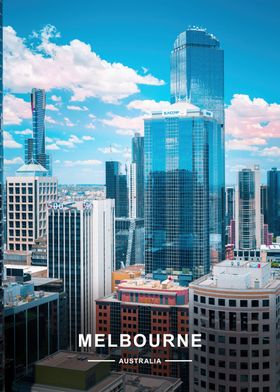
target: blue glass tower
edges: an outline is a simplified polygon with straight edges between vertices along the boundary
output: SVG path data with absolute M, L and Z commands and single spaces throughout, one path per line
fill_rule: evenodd
M 183 100 L 190 102 L 203 110 L 208 110 L 212 112 L 214 117 L 220 125 L 220 131 L 214 134 L 209 146 L 209 191 L 210 213 L 210 251 L 212 265 L 222 260 L 224 256 L 225 234 L 225 185 L 224 162 L 224 53 L 218 40 L 204 29 L 193 27 L 179 34 L 175 41 L 173 49 L 171 53 L 171 102 L 174 103 Z
M 146 272 L 150 273 L 159 268 L 171 268 L 175 270 L 190 269 L 193 273 L 194 278 L 207 274 L 210 269 L 210 232 L 209 215 L 210 205 L 209 201 L 211 164 L 210 159 L 211 143 L 219 137 L 220 129 L 219 123 L 208 112 L 202 112 L 198 109 L 188 110 L 185 102 L 174 104 L 171 111 L 154 112 L 151 117 L 145 120 L 145 260 Z
M 270 233 L 271 231 L 275 237 L 280 235 L 280 170 L 277 170 L 277 168 L 273 168 L 267 172 L 267 195 L 268 201 L 267 206 L 267 216 Z
M 3 39 L 2 30 L 3 26 L 2 11 L 2 0 L 0 0 L 0 390 L 4 390 L 4 338 L 3 334 L 4 334 L 3 299 L 2 277 L 3 269 L 3 239 L 4 235 L 3 220 L 3 142 L 2 119 L 2 106 L 3 90 L 2 79 L 3 49 Z
M 136 218 L 144 218 L 144 137 L 137 133 L 132 139 L 132 162 L 136 164 Z
M 128 217 L 129 209 L 128 192 L 127 179 L 127 175 L 121 173 L 121 163 L 117 161 L 106 161 L 106 199 L 115 199 L 115 213 L 116 217 Z

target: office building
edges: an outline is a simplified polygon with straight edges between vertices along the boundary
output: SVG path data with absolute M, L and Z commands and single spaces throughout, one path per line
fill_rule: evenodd
M 202 347 L 191 350 L 192 367 L 190 365 L 190 390 L 194 392 L 213 391 L 237 392 L 248 391 L 276 392 L 280 390 L 280 354 L 279 350 L 280 328 L 280 303 L 279 299 L 280 287 L 280 279 L 275 279 L 271 271 L 270 264 L 266 263 L 246 261 L 231 261 L 227 260 L 213 267 L 213 275 L 207 275 L 191 283 L 189 287 L 190 315 L 190 333 L 197 333 L 202 335 Z
M 188 367 L 179 362 L 175 363 L 165 362 L 165 359 L 169 360 L 176 359 L 188 359 L 188 349 L 181 347 L 163 347 L 162 338 L 158 347 L 152 347 L 148 344 L 141 348 L 133 346 L 120 348 L 119 343 L 120 334 L 128 334 L 132 336 L 136 334 L 143 334 L 147 336 L 150 334 L 157 334 L 161 335 L 170 333 L 175 334 L 187 334 L 189 326 L 188 319 L 188 288 L 176 285 L 170 279 L 163 282 L 146 279 L 136 279 L 122 282 L 118 285 L 115 293 L 96 301 L 97 327 L 97 333 L 108 335 L 111 334 L 112 342 L 118 345 L 119 347 L 110 349 L 111 358 L 116 360 L 114 365 L 117 370 L 149 374 L 167 377 L 180 377 L 186 387 L 188 383 Z M 137 357 L 151 359 L 151 360 L 160 358 L 163 363 L 140 364 L 142 363 L 119 363 L 119 358 L 128 358 L 131 357 Z
M 235 244 L 237 249 L 253 249 L 260 248 L 262 241 L 262 231 L 263 219 L 261 214 L 260 195 L 260 171 L 259 166 L 255 165 L 254 169 L 243 169 L 237 173 L 236 200 L 235 227 Z
M 267 172 L 267 198 L 268 202 L 267 215 L 267 222 L 269 227 L 269 231 L 274 234 L 272 235 L 275 237 L 280 235 L 280 170 L 277 170 L 277 168 L 273 168 Z
M 5 308 L 4 312 L 5 320 L 5 359 L 6 367 L 5 372 L 6 376 L 5 378 L 6 390 L 10 392 L 13 381 L 29 373 L 35 362 L 65 347 L 66 341 L 65 329 L 66 325 L 66 297 L 65 293 L 39 291 L 39 292 L 34 291 L 34 285 L 32 281 L 22 283 L 18 283 L 10 281 L 5 281 L 4 286 L 4 302 Z
M 82 202 L 65 204 L 54 203 L 49 210 L 48 221 L 48 261 L 49 277 L 63 279 L 64 283 L 64 289 L 68 296 L 68 324 L 69 348 L 73 350 L 78 350 L 78 334 L 95 333 L 95 299 L 111 293 L 111 274 L 115 267 L 114 252 L 114 200 L 96 200 Z
M 34 138 L 28 138 L 26 139 L 25 140 L 25 162 L 26 164 L 30 163 L 31 160 L 32 162 L 34 155 Z
M 115 217 L 128 217 L 129 211 L 128 184 L 127 183 L 127 175 L 121 173 L 121 163 L 116 161 L 106 161 L 106 199 L 115 199 Z
M 33 246 L 32 244 L 31 253 L 31 264 L 34 266 L 47 266 L 47 238 L 45 237 L 40 237 L 36 239 L 35 240 Z
M 220 47 L 220 43 L 214 35 L 209 33 L 204 29 L 192 27 L 179 34 L 174 43 L 173 49 L 171 53 L 171 104 L 183 100 L 190 102 L 201 109 L 210 110 L 219 123 L 223 124 L 224 120 L 224 52 Z
M 200 109 L 212 112 L 214 118 L 220 125 L 209 140 L 209 181 L 210 219 L 210 256 L 211 264 L 216 264 L 224 259 L 225 240 L 225 184 L 224 163 L 225 159 L 224 144 L 224 53 L 217 38 L 204 29 L 197 27 L 191 27 L 177 36 L 171 54 L 171 79 L 170 83 L 171 89 L 171 103 L 186 101 L 196 106 Z
M 263 220 L 264 224 L 267 224 L 267 215 L 268 207 L 267 190 L 267 186 L 265 185 L 261 185 L 260 189 L 261 207 L 261 213 L 263 216 Z
M 150 118 L 145 118 L 145 248 L 145 258 L 146 272 L 151 273 L 159 268 L 171 268 L 176 271 L 187 267 L 193 274 L 194 278 L 201 276 L 209 272 L 210 268 L 210 255 L 215 261 L 222 250 L 222 234 L 214 236 L 210 232 L 216 218 L 222 223 L 222 218 L 219 213 L 215 218 L 211 214 L 210 185 L 213 174 L 219 176 L 219 168 L 215 171 L 209 157 L 213 148 L 213 140 L 222 144 L 220 126 L 210 112 L 202 112 L 194 106 L 181 102 L 173 105 L 169 111 L 161 111 L 153 112 Z M 222 168 L 223 166 L 222 154 L 219 161 Z
M 144 137 L 139 134 L 140 133 L 136 133 L 132 139 L 132 163 L 135 164 L 135 179 L 136 187 L 135 185 L 136 191 L 136 218 L 144 218 Z
M 31 162 L 29 164 L 25 164 L 18 169 L 15 177 L 7 177 L 6 181 L 7 185 L 7 250 L 14 252 L 30 252 L 36 239 L 47 236 L 47 214 L 48 204 L 57 199 L 57 178 L 47 176 L 47 170 L 39 164 Z
M 119 269 L 125 266 L 127 267 L 131 265 L 144 263 L 144 219 L 136 218 L 137 219 L 129 218 L 115 218 L 115 236 L 116 258 L 116 269 Z
M 146 273 L 145 272 L 144 264 L 135 264 L 137 265 L 133 265 L 113 271 L 112 274 L 112 292 L 114 292 L 119 284 L 124 280 L 126 281 L 129 280 L 136 280 L 134 279 L 139 278 Z
M 0 0 L 0 64 L 0 390 L 3 389 L 4 383 L 4 339 L 3 332 L 4 328 L 3 307 L 3 292 L 2 285 L 3 263 L 4 232 L 3 221 L 3 217 L 4 203 L 3 199 L 4 191 L 3 168 L 4 161 L 3 160 L 3 131 L 2 133 L 3 126 L 2 121 L 3 115 L 2 117 L 3 86 L 2 82 L 3 80 L 3 41 L 2 37 L 3 19 L 3 14 L 2 16 L 3 9 L 2 0 Z
M 231 186 L 230 187 L 226 187 L 226 200 L 225 198 L 226 204 L 226 209 L 225 207 L 226 215 L 226 226 L 229 226 L 231 222 L 234 218 L 235 214 L 235 188 Z

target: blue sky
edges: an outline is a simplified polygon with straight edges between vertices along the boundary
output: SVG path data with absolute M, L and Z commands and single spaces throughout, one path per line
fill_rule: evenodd
M 142 129 L 142 118 L 150 107 L 155 108 L 169 100 L 169 55 L 176 35 L 191 25 L 201 26 L 216 35 L 225 51 L 225 102 L 227 106 L 226 139 L 227 143 L 226 162 L 228 183 L 234 183 L 237 168 L 259 163 L 264 171 L 273 166 L 279 166 L 280 150 L 280 111 L 279 84 L 280 55 L 279 46 L 280 26 L 279 22 L 280 6 L 276 0 L 247 2 L 241 1 L 227 2 L 223 0 L 173 1 L 100 1 L 81 0 L 77 2 L 66 0 L 43 2 L 15 0 L 5 2 L 4 15 L 4 39 L 5 55 L 4 80 L 5 86 L 4 115 L 6 174 L 11 176 L 20 164 L 24 151 L 22 145 L 31 128 L 31 116 L 28 93 L 32 87 L 43 87 L 47 89 L 48 110 L 47 115 L 47 143 L 54 162 L 54 172 L 62 183 L 102 183 L 104 179 L 104 162 L 109 159 L 129 161 L 131 133 Z

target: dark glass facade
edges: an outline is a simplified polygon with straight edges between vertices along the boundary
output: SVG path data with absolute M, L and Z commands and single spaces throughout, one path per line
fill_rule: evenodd
M 214 117 L 220 125 L 220 129 L 211 136 L 213 136 L 209 143 L 209 168 L 210 172 L 209 181 L 210 215 L 210 251 L 211 263 L 214 264 L 224 259 L 225 237 L 225 193 L 224 152 L 224 52 L 220 47 L 220 43 L 214 36 L 203 29 L 194 27 L 187 30 L 178 35 L 171 53 L 171 102 L 188 101 L 202 110 L 208 110 L 212 112 Z
M 25 141 L 25 163 L 27 163 L 28 164 L 31 160 L 32 162 L 33 157 L 34 143 L 34 139 L 32 138 L 27 138 Z
M 136 164 L 136 218 L 144 218 L 144 137 L 139 134 L 135 134 L 135 135 L 132 139 L 132 162 Z
M 128 217 L 129 205 L 128 199 L 128 195 L 127 174 L 121 174 L 121 163 L 116 161 L 106 161 L 106 199 L 115 199 L 115 213 L 116 217 Z
M 229 226 L 232 219 L 234 219 L 235 209 L 235 191 L 234 187 L 227 187 L 226 190 L 226 226 Z
M 116 260 L 116 271 L 124 266 L 144 263 L 144 219 L 117 218 L 115 220 L 115 238 Z
M 211 183 L 213 175 L 213 162 L 211 162 L 211 150 L 215 149 L 212 144 L 219 139 L 220 131 L 220 126 L 213 118 L 205 116 L 200 112 L 196 112 L 196 115 L 177 115 L 174 110 L 171 116 L 160 115 L 145 120 L 145 260 L 146 272 L 150 273 L 160 268 L 171 268 L 175 270 L 190 269 L 196 278 L 209 272 L 210 266 L 210 224 L 209 220 L 211 204 L 210 195 Z M 223 170 L 223 164 L 222 155 L 217 155 L 220 159 L 220 170 Z
M 268 202 L 267 221 L 269 227 L 269 231 L 272 232 L 274 236 L 280 236 L 280 170 L 273 168 L 267 172 L 267 194 Z
M 261 214 L 263 215 L 264 223 L 265 224 L 269 223 L 267 221 L 268 205 L 267 190 L 267 186 L 265 185 L 261 185 L 260 191 L 261 201 Z
M 0 0 L 0 390 L 3 390 L 4 380 L 4 340 L 3 333 L 4 329 L 3 306 L 3 290 L 2 286 L 3 266 L 3 252 L 4 238 L 3 215 L 4 201 L 3 194 L 4 190 L 3 181 L 3 148 L 2 113 L 3 87 L 2 82 L 3 78 L 2 77 L 2 68 L 3 56 L 2 58 L 3 42 L 2 29 L 3 25 L 2 12 L 2 0 Z

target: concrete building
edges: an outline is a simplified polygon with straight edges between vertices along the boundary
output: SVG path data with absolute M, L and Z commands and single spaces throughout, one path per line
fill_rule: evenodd
M 40 237 L 46 237 L 47 233 L 47 214 L 48 204 L 56 200 L 57 196 L 57 178 L 47 176 L 47 170 L 39 164 L 33 163 L 25 164 L 18 169 L 15 177 L 7 177 L 6 181 L 7 191 L 7 250 L 18 252 L 30 252 L 36 239 Z
M 192 349 L 191 356 L 193 364 L 190 368 L 190 390 L 194 392 L 213 391 L 235 392 L 248 391 L 276 392 L 280 390 L 280 353 L 279 349 L 280 337 L 280 279 L 276 279 L 271 272 L 270 264 L 266 263 L 237 260 L 233 261 L 227 260 L 213 267 L 213 272 L 191 283 L 189 287 L 190 309 L 190 333 L 197 333 L 202 335 L 202 348 Z
M 253 169 L 244 169 L 238 172 L 237 177 L 236 195 L 235 208 L 236 208 L 235 215 L 235 245 L 237 249 L 254 249 L 259 248 L 262 243 L 262 232 L 263 220 L 261 212 L 260 176 L 260 169 L 257 164 Z
M 48 218 L 48 261 L 49 277 L 63 279 L 64 283 L 64 289 L 68 296 L 68 321 L 69 345 L 70 349 L 78 350 L 78 333 L 95 333 L 95 299 L 111 293 L 111 274 L 115 267 L 114 250 L 114 200 L 95 200 L 90 202 L 83 202 L 64 204 L 55 203 L 50 206 Z
M 188 358 L 188 349 L 181 347 L 177 348 L 169 347 L 163 347 L 162 339 L 162 335 L 170 333 L 175 334 L 187 334 L 189 329 L 188 312 L 188 288 L 179 286 L 168 280 L 162 282 L 149 279 L 140 279 L 130 280 L 122 282 L 117 286 L 115 293 L 96 301 L 96 332 L 102 334 L 111 335 L 112 342 L 118 345 L 118 348 L 111 348 L 111 358 L 116 360 L 114 366 L 116 370 L 127 371 L 137 373 L 141 373 L 167 377 L 180 377 L 186 389 L 188 382 L 188 367 L 181 363 L 171 363 L 167 360 L 178 359 L 184 359 Z M 156 334 L 160 335 L 160 342 L 158 347 L 152 347 L 148 344 L 141 348 L 134 346 L 123 348 L 119 347 L 119 340 L 120 334 L 128 334 L 133 337 L 136 334 L 143 334 L 147 336 L 150 334 Z M 140 363 L 119 363 L 119 358 L 129 358 L 131 357 L 139 357 L 153 361 L 159 358 L 161 363 L 142 364 Z

